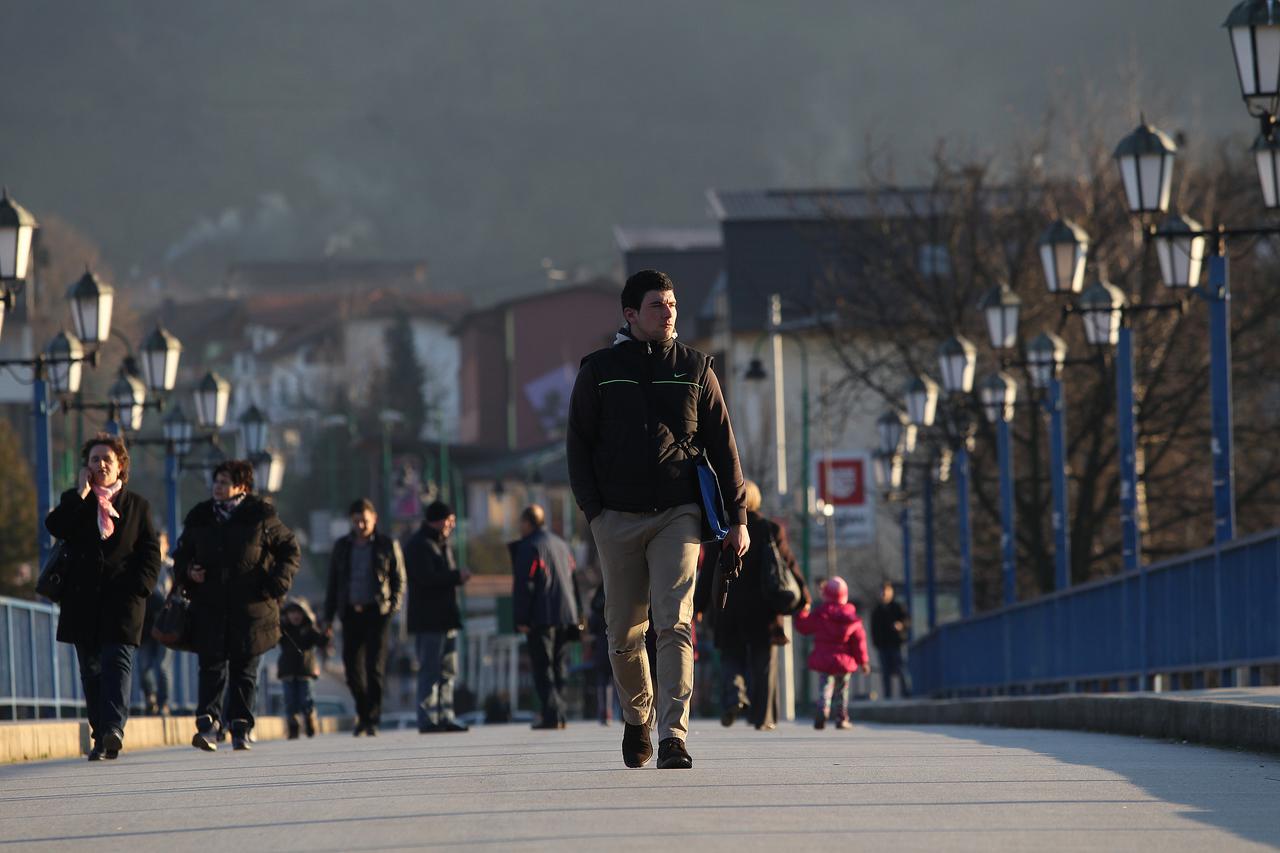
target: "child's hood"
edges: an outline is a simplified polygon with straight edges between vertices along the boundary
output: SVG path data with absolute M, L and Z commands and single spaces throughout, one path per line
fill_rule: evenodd
M 297 608 L 304 614 L 304 625 L 309 626 L 314 626 L 317 621 L 311 606 L 306 598 L 298 596 L 288 598 L 281 612 L 282 617 L 285 616 L 290 608 Z
M 851 603 L 837 604 L 829 602 L 822 606 L 823 617 L 831 621 L 844 624 L 850 624 L 861 621 L 855 606 Z

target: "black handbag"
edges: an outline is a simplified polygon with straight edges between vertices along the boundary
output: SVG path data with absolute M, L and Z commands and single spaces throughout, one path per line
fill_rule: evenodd
M 803 594 L 797 579 L 782 559 L 773 537 L 769 536 L 763 547 L 761 555 L 761 590 L 763 598 L 769 608 L 780 614 L 792 614 L 799 610 L 803 602 Z
M 39 574 L 35 590 L 37 594 L 53 603 L 60 603 L 64 597 L 70 581 L 71 562 L 69 550 L 61 539 L 56 541 Z
M 195 651 L 193 621 L 191 617 L 189 599 L 176 588 L 169 594 L 161 610 L 157 615 L 151 631 L 151 638 L 169 648 L 179 651 Z

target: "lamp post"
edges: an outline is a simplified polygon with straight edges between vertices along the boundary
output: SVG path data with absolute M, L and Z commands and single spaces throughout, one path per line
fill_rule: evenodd
M 996 427 L 1000 482 L 1000 507 L 1002 527 L 1001 547 L 1004 602 L 1007 606 L 1016 602 L 1016 550 L 1013 469 L 1010 422 L 1013 416 L 1017 384 L 1007 373 L 999 372 L 989 375 L 983 382 L 981 388 L 982 404 L 988 419 Z
M 1065 412 L 1061 371 L 1066 361 L 1067 347 L 1061 337 L 1049 332 L 1043 332 L 1027 345 L 1027 358 L 1033 385 L 1044 391 L 1042 405 L 1050 420 L 1051 487 L 1053 504 L 1052 522 L 1055 544 L 1055 588 L 1061 592 L 1071 585 L 1071 565 L 1066 465 Z
M 961 616 L 966 619 L 972 615 L 973 606 L 972 528 L 970 506 L 970 477 L 969 454 L 970 425 L 966 413 L 955 408 L 957 404 L 953 403 L 951 431 L 955 439 L 954 471 L 956 483 L 961 573 Z M 956 336 L 943 343 L 939 349 L 939 364 L 943 388 L 952 399 L 972 392 L 977 348 L 963 336 Z
M 192 444 L 193 426 L 180 405 L 174 405 L 164 417 L 163 428 L 166 445 L 165 464 L 166 506 L 166 524 L 171 540 L 176 543 L 180 535 L 180 485 L 181 459 L 190 452 Z
M 931 459 L 928 471 L 922 483 L 925 543 L 925 567 L 927 623 L 930 632 L 936 628 L 937 620 L 936 579 L 936 559 L 934 525 L 934 472 Z M 936 416 L 938 387 L 929 377 L 914 377 L 907 384 L 904 390 L 908 419 L 917 429 L 932 427 Z M 945 480 L 942 461 L 946 453 L 937 453 L 939 464 L 936 473 L 941 483 Z

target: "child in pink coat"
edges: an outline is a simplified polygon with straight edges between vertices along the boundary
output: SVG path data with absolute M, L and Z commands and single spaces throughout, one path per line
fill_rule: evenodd
M 812 613 L 807 607 L 795 617 L 795 627 L 800 633 L 815 636 L 814 648 L 808 659 L 808 666 L 811 670 L 825 674 L 821 705 L 815 716 L 815 729 L 823 729 L 827 718 L 833 719 L 838 729 L 849 729 L 847 705 L 850 675 L 860 668 L 865 673 L 870 671 L 864 627 L 855 607 L 848 602 L 847 583 L 836 575 L 825 582 L 821 592 L 823 603 Z M 833 694 L 837 703 L 832 707 Z

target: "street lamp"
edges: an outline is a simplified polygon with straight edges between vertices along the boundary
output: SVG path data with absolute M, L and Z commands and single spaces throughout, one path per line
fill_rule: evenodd
M 7 287 L 9 283 L 25 281 L 28 273 L 34 232 L 39 228 L 39 224 L 32 214 L 10 197 L 6 186 L 0 199 L 0 279 Z
M 1013 416 L 1016 397 L 1016 382 L 1007 373 L 998 372 L 988 376 L 981 385 L 982 404 L 988 419 L 996 426 L 1000 484 L 1000 504 L 1002 527 L 1002 570 L 1004 585 L 1004 603 L 1008 605 L 1016 602 L 1016 553 L 1011 436 L 1010 421 Z
M 97 277 L 87 266 L 85 273 L 69 287 L 66 296 L 71 305 L 73 321 L 77 335 L 84 344 L 102 344 L 109 338 L 110 332 L 114 298 L 114 290 L 110 285 Z
M 269 423 L 265 417 L 256 405 L 251 405 L 241 416 L 239 420 L 239 427 L 242 450 L 247 458 L 251 458 L 265 452 L 268 439 Z
M 108 390 L 108 398 L 115 410 L 120 427 L 127 431 L 135 432 L 141 428 L 146 399 L 146 387 L 141 379 L 122 369 L 117 379 Z
M 194 399 L 198 424 L 203 428 L 220 430 L 226 420 L 231 388 L 230 383 L 213 371 L 209 371 L 199 382 L 194 395 Z
M 1082 317 L 1087 341 L 1094 346 L 1115 346 L 1119 339 L 1121 330 L 1124 326 L 1123 315 L 1127 300 L 1123 292 L 1116 286 L 1104 280 L 1098 280 L 1088 287 L 1077 300 L 1077 308 Z
M 1070 292 L 1080 292 L 1083 284 L 1089 245 L 1089 235 L 1071 220 L 1061 219 L 1050 224 L 1039 240 L 1040 254 L 1049 293 Z
M 1250 114 L 1256 117 L 1275 116 L 1280 98 L 1280 10 L 1273 0 L 1243 0 L 1232 9 L 1223 25 L 1227 29 L 1234 55 L 1241 93 Z
M 264 450 L 250 456 L 249 460 L 254 468 L 255 485 L 260 492 L 272 494 L 278 493 L 282 486 L 285 465 L 283 455 L 278 452 Z
M 1118 164 L 1130 211 L 1135 214 L 1163 213 L 1167 211 L 1171 195 L 1173 163 L 1178 147 L 1168 135 L 1146 123 L 1145 118 L 1134 131 L 1122 139 L 1115 150 L 1114 157 Z
M 1265 207 L 1271 211 L 1280 206 L 1280 141 L 1272 128 L 1259 135 L 1252 147 Z
M 192 424 L 185 414 L 180 405 L 174 404 L 163 419 L 163 434 L 166 441 L 172 446 L 174 455 L 179 456 L 185 456 L 190 453 L 194 430 Z
M 934 423 L 938 400 L 938 384 L 926 376 L 917 376 L 909 380 L 904 389 L 904 398 L 910 423 L 918 427 L 930 427 Z
M 916 428 L 914 424 L 910 423 L 905 415 L 896 411 L 889 411 L 882 415 L 877 422 L 880 450 L 883 454 L 909 453 L 914 450 L 916 434 Z
M 948 394 L 967 394 L 972 390 L 976 363 L 976 347 L 964 336 L 956 336 L 944 342 L 939 348 L 938 357 L 943 386 Z
M 1033 385 L 1040 389 L 1047 389 L 1052 381 L 1059 376 L 1066 359 L 1067 347 L 1064 340 L 1058 335 L 1046 331 L 1034 338 L 1027 346 L 1027 357 L 1029 372 Z
M 55 394 L 76 394 L 81 384 L 84 349 L 77 337 L 65 330 L 60 330 L 45 347 L 45 356 L 48 366 L 48 381 Z
M 1201 223 L 1177 213 L 1168 215 L 1154 233 L 1154 242 L 1164 284 L 1171 289 L 1195 288 L 1199 285 L 1201 270 L 1205 256 L 1206 240 Z
M 1001 284 L 987 292 L 979 302 L 979 307 L 985 314 L 991 347 L 998 350 L 1007 350 L 1016 347 L 1019 315 L 1022 301 L 1007 284 Z
M 182 347 L 180 341 L 158 324 L 141 346 L 143 374 L 148 388 L 155 392 L 165 392 L 172 391 L 176 384 Z

